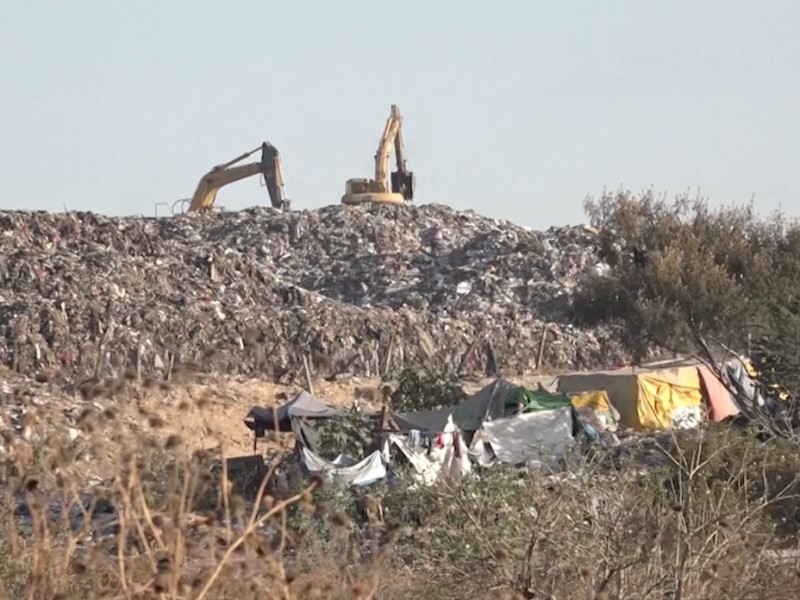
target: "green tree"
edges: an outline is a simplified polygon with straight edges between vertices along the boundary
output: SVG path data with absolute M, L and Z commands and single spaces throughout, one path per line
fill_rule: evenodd
M 590 324 L 605 323 L 617 327 L 621 337 L 636 358 L 642 359 L 655 347 L 684 352 L 698 350 L 700 340 L 715 340 L 729 346 L 744 348 L 751 336 L 770 338 L 775 335 L 781 312 L 793 310 L 780 299 L 791 297 L 800 273 L 800 228 L 778 213 L 767 219 L 758 219 L 750 206 L 711 208 L 705 200 L 682 197 L 671 202 L 648 193 L 638 197 L 625 192 L 586 201 L 585 208 L 592 225 L 598 228 L 598 249 L 600 257 L 611 267 L 607 274 L 587 277 L 580 285 L 574 306 L 576 320 Z
M 405 368 L 400 374 L 388 398 L 392 409 L 401 412 L 409 412 L 423 410 L 434 410 L 442 407 L 455 405 L 467 398 L 456 374 L 418 366 Z

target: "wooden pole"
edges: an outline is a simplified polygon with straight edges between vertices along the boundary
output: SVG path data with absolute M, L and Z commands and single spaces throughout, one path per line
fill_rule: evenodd
M 536 366 L 536 370 L 540 369 L 542 365 L 543 356 L 547 337 L 549 330 L 549 324 L 545 324 L 542 333 L 537 359 Z
M 312 395 L 314 395 L 313 385 L 311 375 L 309 363 L 308 359 L 306 354 L 303 354 L 303 363 L 304 371 L 306 379 L 307 387 L 308 392 Z

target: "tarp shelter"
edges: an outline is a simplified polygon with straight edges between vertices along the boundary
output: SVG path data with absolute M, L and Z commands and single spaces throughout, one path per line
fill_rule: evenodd
M 256 433 L 256 437 L 263 437 L 266 431 L 275 431 L 277 422 L 277 431 L 289 433 L 293 431 L 291 418 L 310 419 L 321 419 L 344 415 L 345 413 L 329 405 L 305 391 L 301 391 L 292 400 L 275 409 L 253 406 L 245 419 L 246 426 Z
M 301 464 L 309 475 L 320 475 L 329 479 L 343 481 L 350 485 L 357 486 L 368 485 L 383 480 L 387 474 L 382 454 L 377 450 L 361 461 L 357 461 L 351 457 L 344 455 L 339 455 L 332 461 L 328 461 L 304 447 L 301 450 Z
M 671 428 L 678 420 L 688 417 L 695 418 L 703 407 L 703 397 L 698 369 L 694 365 L 674 368 L 641 370 L 628 368 L 611 371 L 560 375 L 558 387 L 560 392 L 570 394 L 601 390 L 606 392 L 609 399 L 619 413 L 621 424 L 640 431 L 648 431 Z
M 488 444 L 497 460 L 504 463 L 515 464 L 531 463 L 542 464 L 562 456 L 573 442 L 573 428 L 572 407 L 568 405 L 561 408 L 535 411 L 485 422 L 482 430 L 474 437 L 472 447 L 484 443 Z

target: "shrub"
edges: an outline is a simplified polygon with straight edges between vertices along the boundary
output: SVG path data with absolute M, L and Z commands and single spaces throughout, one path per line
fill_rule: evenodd
M 455 374 L 419 366 L 406 367 L 398 377 L 393 389 L 388 396 L 388 400 L 393 410 L 400 412 L 410 412 L 422 410 L 433 410 L 446 406 L 451 406 L 464 400 L 467 396 Z

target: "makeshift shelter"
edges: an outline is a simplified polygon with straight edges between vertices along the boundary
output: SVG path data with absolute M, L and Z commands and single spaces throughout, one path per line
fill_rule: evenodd
M 565 394 L 554 394 L 549 392 L 538 390 L 531 390 L 521 386 L 517 386 L 509 391 L 506 397 L 504 409 L 504 414 L 507 415 L 511 412 L 526 412 L 562 408 L 570 405 L 570 400 Z
M 255 406 L 251 408 L 245 419 L 245 424 L 258 438 L 263 437 L 266 431 L 293 432 L 292 419 L 320 419 L 340 416 L 346 413 L 329 405 L 305 391 L 301 391 L 290 401 L 274 409 Z
M 570 394 L 602 390 L 607 393 L 608 398 L 619 413 L 621 424 L 640 431 L 668 429 L 679 424 L 693 425 L 702 417 L 703 397 L 697 365 L 672 368 L 639 370 L 630 368 L 602 372 L 569 374 L 560 376 L 558 386 L 560 392 Z
M 330 406 L 303 390 L 290 401 L 274 409 L 253 406 L 247 416 L 253 421 L 253 427 L 248 423 L 248 427 L 257 432 L 267 430 L 275 430 L 277 425 L 277 430 L 283 432 L 292 432 L 291 422 L 292 418 L 312 419 L 329 418 L 346 414 L 342 411 Z
M 754 418 L 759 412 L 763 410 L 766 404 L 765 400 L 759 391 L 747 368 L 749 365 L 743 364 L 742 360 L 733 360 L 725 364 L 722 373 L 724 379 L 728 386 L 733 392 L 733 399 L 742 414 L 749 418 Z
M 392 413 L 392 418 L 402 432 L 407 432 L 416 430 L 433 434 L 443 432 L 452 413 L 452 409 L 448 407 L 439 410 L 396 413 Z
M 415 472 L 415 479 L 428 486 L 442 476 L 457 480 L 470 473 L 471 467 L 468 456 L 468 450 L 465 446 L 458 430 L 453 422 L 452 418 L 448 418 L 442 430 L 437 436 L 436 442 L 426 449 L 413 443 L 410 436 L 406 438 L 395 435 L 390 435 L 387 441 L 388 446 L 385 451 L 387 462 L 389 458 L 389 447 L 393 446 L 397 448 Z
M 475 394 L 452 409 L 454 422 L 464 431 L 477 431 L 485 421 L 503 417 L 505 409 L 505 403 L 508 393 L 517 386 L 509 381 L 502 378 L 498 378 Z

